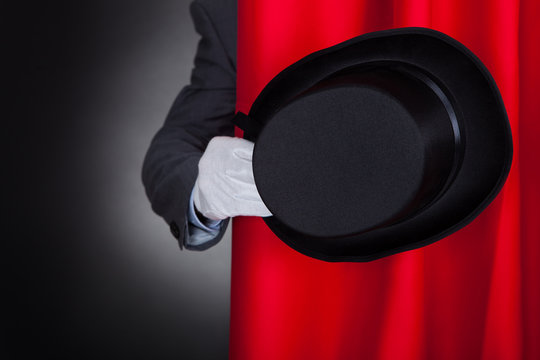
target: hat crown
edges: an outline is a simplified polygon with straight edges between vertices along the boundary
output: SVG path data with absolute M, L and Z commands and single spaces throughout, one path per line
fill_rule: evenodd
M 459 129 L 452 126 L 450 110 L 433 88 L 434 83 L 426 84 L 426 77 L 408 65 L 391 66 L 349 68 L 331 75 L 292 99 L 275 113 L 258 138 L 254 155 L 255 159 L 254 174 L 262 199 L 273 214 L 294 230 L 316 237 L 340 237 L 358 234 L 407 219 L 425 208 L 444 191 L 459 160 Z M 283 153 L 280 149 L 293 149 L 293 154 Z

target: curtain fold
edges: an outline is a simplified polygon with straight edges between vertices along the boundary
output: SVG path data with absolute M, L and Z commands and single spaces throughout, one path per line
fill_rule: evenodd
M 540 160 L 540 91 L 539 2 L 535 0 L 436 0 L 238 0 L 237 110 L 247 112 L 259 92 L 282 69 L 310 53 L 367 32 L 407 26 L 429 27 L 452 36 L 470 48 L 485 64 L 495 78 L 506 106 L 513 133 L 514 147 L 513 165 L 506 184 L 497 198 L 480 216 L 462 230 L 429 246 L 367 263 L 327 263 L 304 256 L 287 247 L 269 230 L 260 218 L 240 217 L 233 220 L 230 359 L 540 359 L 540 247 Z

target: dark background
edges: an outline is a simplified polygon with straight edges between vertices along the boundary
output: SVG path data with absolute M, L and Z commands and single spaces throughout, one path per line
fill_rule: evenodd
M 188 82 L 198 39 L 191 21 L 187 0 L 137 1 L 88 1 L 16 2 L 2 5 L 2 28 L 7 45 L 2 52 L 5 72 L 2 143 L 7 160 L 2 165 L 3 193 L 3 263 L 6 279 L 4 288 L 2 359 L 218 359 L 227 357 L 228 345 L 230 260 L 230 233 L 220 244 L 205 252 L 180 251 L 165 222 L 152 212 L 140 179 L 143 158 L 152 137 L 162 123 L 176 94 Z

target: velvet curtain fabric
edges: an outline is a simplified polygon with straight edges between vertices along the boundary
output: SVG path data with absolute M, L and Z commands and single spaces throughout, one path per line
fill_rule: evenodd
M 367 32 L 407 26 L 428 27 L 448 34 L 466 45 L 485 63 L 497 82 L 507 109 L 513 133 L 514 161 L 507 183 L 497 198 L 477 219 L 460 231 L 432 245 L 368 263 L 327 263 L 304 256 L 288 247 L 271 232 L 260 218 L 240 217 L 233 220 L 230 359 L 243 359 L 540 359 L 540 194 L 540 174 L 538 157 L 540 153 L 540 46 L 540 1 L 531 0 L 238 0 L 237 110 L 247 113 L 252 103 L 265 84 L 281 70 L 307 54 Z

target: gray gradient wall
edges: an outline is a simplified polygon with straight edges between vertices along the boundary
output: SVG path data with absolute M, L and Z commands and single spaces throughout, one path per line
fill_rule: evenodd
M 188 13 L 189 0 L 133 1 L 82 1 L 28 2 L 3 6 L 3 21 L 8 38 L 8 104 L 3 120 L 9 161 L 4 169 L 8 225 L 3 241 L 7 280 L 4 311 L 4 359 L 218 359 L 227 357 L 228 345 L 230 267 L 230 230 L 220 244 L 205 252 L 180 251 L 165 222 L 152 212 L 140 179 L 142 161 L 152 136 L 162 124 L 176 94 L 188 82 L 198 39 Z

